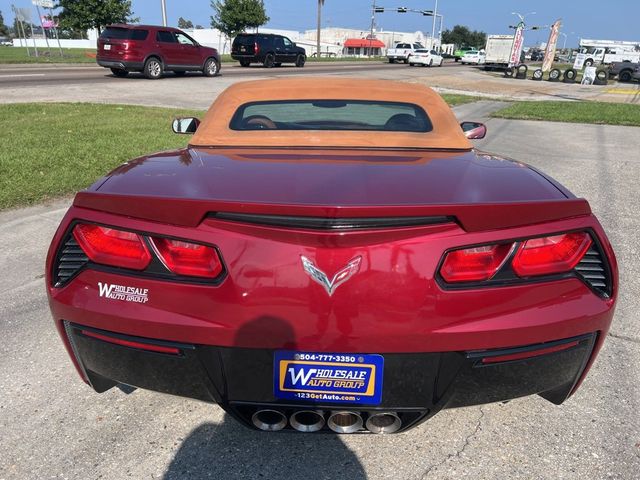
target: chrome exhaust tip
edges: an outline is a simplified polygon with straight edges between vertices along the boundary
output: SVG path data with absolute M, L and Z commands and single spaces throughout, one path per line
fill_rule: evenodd
M 333 431 L 339 433 L 352 433 L 361 429 L 363 425 L 363 419 L 358 413 L 351 411 L 333 411 L 330 416 L 327 423 L 328 427 Z
M 373 433 L 393 433 L 399 430 L 402 424 L 401 420 L 395 412 L 381 412 L 379 413 L 374 413 L 369 416 L 366 422 L 366 428 Z
M 281 430 L 286 426 L 287 422 L 286 416 L 280 411 L 268 409 L 257 410 L 253 415 L 251 419 L 253 424 L 259 429 L 265 431 L 277 431 Z
M 302 410 L 293 413 L 289 420 L 292 427 L 296 430 L 309 433 L 321 430 L 325 423 L 323 411 Z

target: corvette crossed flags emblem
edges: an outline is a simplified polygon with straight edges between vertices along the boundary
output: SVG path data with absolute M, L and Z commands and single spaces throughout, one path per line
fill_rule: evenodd
M 354 258 L 344 267 L 337 272 L 330 281 L 328 277 L 324 272 L 314 265 L 312 261 L 305 256 L 301 256 L 303 268 L 308 275 L 325 289 L 330 297 L 339 286 L 351 278 L 354 274 L 358 272 L 360 267 L 362 257 L 360 256 Z

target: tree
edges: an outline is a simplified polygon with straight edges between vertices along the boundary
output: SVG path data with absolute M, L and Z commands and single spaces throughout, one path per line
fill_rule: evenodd
M 183 17 L 179 17 L 177 24 L 178 28 L 183 29 L 192 29 L 195 27 L 194 26 L 193 22 L 189 20 L 185 20 Z
M 459 25 L 455 25 L 452 30 L 445 30 L 442 34 L 442 44 L 454 44 L 459 47 L 466 46 L 470 46 L 478 48 L 483 48 L 486 43 L 486 33 L 481 31 L 471 31 L 467 26 Z
M 214 14 L 211 18 L 211 26 L 219 30 L 229 38 L 233 38 L 238 34 L 243 32 L 248 28 L 256 28 L 268 22 L 269 18 L 266 13 L 262 0 L 211 0 L 211 6 L 214 10 Z
M 114 23 L 131 23 L 139 20 L 132 17 L 131 0 L 58 0 L 57 8 L 63 8 L 59 15 L 59 26 L 61 30 L 76 31 L 85 31 L 95 27 L 100 32 L 104 26 Z
M 3 16 L 1 10 L 0 13 L 0 36 L 5 37 L 9 37 L 10 33 L 9 28 L 5 25 Z
M 316 54 L 319 60 L 320 57 L 321 47 L 320 43 L 321 29 L 321 11 L 324 4 L 325 0 L 318 0 L 317 11 L 317 33 L 316 37 L 317 45 L 317 52 Z

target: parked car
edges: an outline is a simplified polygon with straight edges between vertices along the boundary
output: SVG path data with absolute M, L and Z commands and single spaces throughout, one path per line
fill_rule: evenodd
M 466 52 L 476 50 L 476 48 L 472 47 L 461 47 L 454 51 L 454 58 L 456 62 L 460 61 Z
M 544 58 L 545 52 L 541 50 L 536 50 L 531 52 L 531 55 L 530 60 L 533 62 L 539 62 L 544 60 Z
M 434 50 L 423 49 L 419 49 L 414 51 L 409 57 L 409 65 L 412 66 L 418 65 L 427 66 L 442 66 L 443 62 L 443 58 L 438 52 Z
M 463 64 L 474 64 L 479 65 L 485 63 L 486 55 L 484 51 L 470 50 L 465 53 L 462 57 L 460 61 Z
M 47 255 L 45 286 L 55 326 L 81 379 L 99 393 L 122 384 L 217 403 L 245 426 L 265 431 L 393 433 L 408 430 L 444 409 L 494 402 L 535 394 L 560 405 L 579 387 L 607 337 L 616 305 L 618 277 L 615 255 L 605 233 L 589 205 L 543 173 L 520 162 L 475 149 L 470 140 L 484 138 L 486 127 L 478 122 L 459 123 L 451 109 L 438 94 L 424 85 L 356 78 L 295 78 L 238 82 L 219 95 L 201 123 L 196 117 L 173 120 L 175 133 L 193 133 L 186 148 L 139 157 L 122 165 L 77 195 L 58 228 Z M 536 414 L 558 415 L 537 402 Z
M 386 57 L 387 57 L 389 63 L 394 63 L 397 61 L 401 61 L 406 64 L 409 63 L 409 57 L 417 50 L 426 48 L 422 44 L 415 42 L 417 43 L 400 43 L 396 44 L 395 48 L 391 48 L 387 49 Z
M 206 76 L 216 76 L 220 70 L 220 62 L 218 53 L 216 49 L 200 45 L 191 37 L 179 29 L 161 26 L 145 25 L 113 24 L 106 27 L 102 32 L 98 40 L 98 48 L 96 58 L 98 65 L 111 69 L 112 73 L 118 77 L 125 77 L 130 72 L 141 72 L 149 79 L 160 79 L 166 71 L 171 71 L 178 76 L 183 75 L 188 71 L 200 71 Z
M 262 63 L 265 68 L 277 67 L 284 63 L 292 63 L 299 67 L 304 67 L 306 60 L 306 52 L 304 48 L 298 46 L 288 38 L 284 36 L 275 34 L 251 33 L 237 35 L 232 44 L 231 56 L 234 60 L 238 60 L 243 67 L 248 67 L 252 63 Z
M 640 65 L 640 63 L 624 61 L 625 62 L 614 62 L 609 65 L 609 77 L 612 78 L 617 77 L 620 82 L 629 82 L 633 80 L 634 73 Z

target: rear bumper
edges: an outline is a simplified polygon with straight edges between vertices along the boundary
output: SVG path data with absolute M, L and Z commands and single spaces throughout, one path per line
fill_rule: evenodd
M 143 70 L 144 62 L 121 60 L 109 60 L 105 59 L 97 58 L 97 63 L 101 66 L 107 68 L 115 68 L 130 71 Z
M 377 411 L 394 411 L 402 419 L 402 431 L 413 427 L 442 409 L 501 401 L 537 393 L 556 404 L 562 403 L 576 386 L 594 352 L 597 334 L 593 333 L 546 343 L 508 349 L 473 351 L 384 354 L 384 368 L 382 402 L 376 406 L 335 404 L 330 402 L 298 403 L 276 398 L 273 385 L 274 350 L 220 347 L 169 342 L 121 335 L 61 321 L 61 332 L 71 346 L 72 352 L 87 379 L 97 392 L 104 391 L 119 383 L 220 404 L 229 413 L 247 426 L 253 427 L 250 418 L 257 410 L 267 408 L 279 410 L 288 415 L 299 409 L 330 410 L 343 409 L 356 410 L 364 416 Z M 170 353 L 148 350 L 153 348 L 169 349 Z

